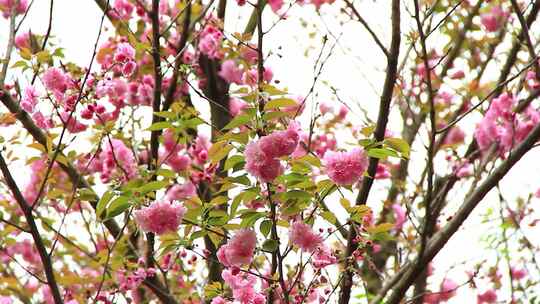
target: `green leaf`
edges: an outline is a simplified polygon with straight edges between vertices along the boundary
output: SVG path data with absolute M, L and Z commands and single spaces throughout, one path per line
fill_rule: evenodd
M 276 251 L 279 245 L 278 241 L 276 240 L 268 239 L 263 243 L 262 248 L 263 250 L 268 252 L 272 252 Z
M 155 181 L 145 184 L 136 190 L 142 193 L 146 193 L 159 190 L 165 188 L 169 183 L 166 181 Z
M 371 227 L 366 228 L 367 232 L 371 234 L 375 234 L 390 231 L 394 226 L 394 224 L 388 223 L 384 223 Z
M 260 226 L 260 230 L 262 234 L 266 237 L 269 235 L 272 227 L 272 222 L 269 220 L 265 220 L 261 222 Z
M 245 125 L 251 121 L 251 116 L 244 114 L 243 115 L 239 115 L 237 116 L 233 119 L 225 126 L 224 125 L 223 130 L 227 130 L 235 128 L 240 126 Z
M 37 59 L 38 63 L 42 64 L 47 62 L 51 60 L 52 58 L 49 52 L 45 50 L 46 51 L 41 51 L 36 54 Z
M 173 126 L 171 122 L 165 121 L 160 121 L 162 122 L 157 122 L 153 124 L 148 128 L 146 129 L 149 131 L 155 131 L 162 130 L 168 128 L 172 128 Z
M 269 120 L 273 120 L 284 117 L 292 116 L 296 113 L 293 112 L 293 113 L 281 111 L 274 111 L 272 112 L 268 112 L 263 115 L 263 119 L 267 121 Z
M 98 202 L 96 208 L 96 214 L 98 218 L 102 218 L 103 212 L 104 211 L 106 210 L 106 207 L 109 202 L 113 197 L 113 195 L 112 191 L 106 191 Z
M 119 197 L 112 201 L 107 209 L 107 218 L 113 218 L 118 215 L 125 211 L 125 210 L 131 206 L 131 204 L 128 197 L 122 196 Z
M 226 143 L 226 145 L 222 147 L 210 155 L 210 153 L 209 152 L 210 159 L 212 163 L 217 163 L 224 159 L 233 148 L 234 147 L 230 144 Z
M 272 100 L 265 104 L 264 109 L 265 110 L 269 110 L 276 109 L 284 107 L 290 107 L 297 106 L 297 102 L 295 100 L 288 98 L 278 98 Z
M 234 167 L 240 163 L 244 162 L 244 157 L 240 155 L 233 155 L 226 160 L 224 166 L 224 170 L 227 171 Z
M 240 225 L 242 228 L 254 226 L 257 220 L 266 216 L 266 213 L 260 212 L 250 212 L 242 215 L 242 220 L 240 224 Z
M 332 212 L 328 211 L 325 211 L 320 214 L 322 218 L 326 220 L 327 221 L 332 224 L 336 224 L 337 219 Z
M 388 138 L 383 141 L 388 145 L 388 146 L 397 151 L 401 153 L 405 158 L 409 158 L 410 154 L 410 147 L 408 143 L 404 140 L 400 138 Z
M 368 156 L 373 158 L 384 159 L 390 156 L 395 157 L 399 157 L 399 155 L 394 151 L 389 149 L 381 148 L 374 148 L 368 150 Z
M 28 67 L 28 63 L 26 61 L 22 60 L 16 62 L 10 67 L 12 68 L 16 68 L 20 67 L 23 68 Z

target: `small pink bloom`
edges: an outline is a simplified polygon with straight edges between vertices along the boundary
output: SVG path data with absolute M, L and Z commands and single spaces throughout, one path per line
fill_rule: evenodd
M 19 49 L 24 49 L 22 48 L 30 49 L 31 45 L 30 44 L 30 32 L 25 32 L 20 34 L 15 37 L 15 46 Z
M 220 73 L 219 71 L 219 76 L 225 80 L 230 83 L 235 83 L 239 85 L 243 84 L 242 78 L 243 74 L 243 70 L 242 69 L 238 67 L 234 60 L 227 60 L 222 63 Z
M 284 169 L 280 163 L 279 159 L 268 157 L 261 149 L 258 142 L 250 142 L 246 147 L 245 152 L 246 166 L 245 164 L 246 171 L 263 182 L 270 182 L 283 173 Z
M 278 12 L 282 7 L 284 3 L 283 0 L 269 0 L 268 2 L 271 8 L 274 13 L 278 13 Z
M 299 125 L 295 122 L 291 122 L 288 129 L 284 131 L 276 131 L 268 135 L 261 138 L 258 143 L 259 147 L 267 157 L 272 158 L 277 158 L 290 155 L 294 152 L 298 144 L 299 140 L 299 135 L 298 131 Z
M 133 61 L 135 58 L 135 50 L 129 43 L 125 42 L 123 43 L 119 43 L 116 48 L 115 54 L 114 55 L 114 59 L 116 62 L 120 62 L 122 63 L 128 61 Z
M 458 289 L 458 284 L 452 280 L 448 278 L 445 278 L 441 284 L 440 288 L 440 292 L 439 296 L 442 301 L 448 301 L 448 300 L 456 295 L 457 287 Z
M 183 200 L 187 199 L 196 195 L 196 189 L 195 185 L 191 182 L 186 182 L 185 184 L 179 185 L 181 184 L 176 184 L 169 189 L 166 194 L 166 199 L 170 201 L 175 200 Z
M 528 273 L 526 269 L 521 268 L 511 267 L 512 278 L 516 280 L 520 280 L 526 277 Z
M 323 160 L 326 171 L 327 174 L 332 181 L 338 185 L 350 185 L 356 183 L 362 176 L 368 165 L 368 160 L 363 149 L 359 148 L 356 148 L 349 152 L 343 152 L 327 151 L 324 156 Z
M 217 253 L 218 260 L 224 265 L 229 267 L 234 266 L 239 266 L 251 263 L 256 245 L 256 236 L 253 230 L 244 229 L 238 231 L 226 244 L 220 247 Z
M 392 205 L 392 208 L 394 212 L 394 216 L 395 220 L 394 229 L 397 230 L 401 230 L 406 220 L 406 212 L 404 208 L 399 204 L 396 203 Z
M 319 247 L 322 243 L 322 237 L 314 232 L 310 226 L 302 222 L 297 221 L 292 224 L 289 230 L 289 237 L 292 243 L 297 246 L 301 248 L 303 251 L 312 252 Z
M 237 98 L 233 98 L 235 97 L 229 99 L 229 109 L 231 116 L 235 117 L 235 116 L 239 115 L 242 111 L 248 107 L 248 104 L 242 100 Z
M 66 91 L 68 86 L 68 78 L 63 71 L 57 68 L 49 68 L 43 75 L 42 77 L 45 87 L 49 90 L 54 92 L 55 91 L 62 93 Z
M 496 303 L 497 299 L 497 295 L 495 291 L 493 289 L 489 289 L 483 293 L 477 295 L 477 303 L 480 304 L 489 304 Z
M 169 232 L 176 232 L 187 209 L 183 205 L 167 202 L 157 201 L 146 207 L 144 207 L 134 213 L 136 221 L 143 231 L 155 233 L 159 235 Z

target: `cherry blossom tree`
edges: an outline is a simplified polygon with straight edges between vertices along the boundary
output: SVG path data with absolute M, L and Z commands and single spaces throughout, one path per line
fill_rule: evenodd
M 534 156 L 540 136 L 540 62 L 537 53 L 540 29 L 536 23 L 540 0 L 387 0 L 369 4 L 380 7 L 379 24 L 370 21 L 367 1 L 191 0 L 93 0 L 102 13 L 87 64 L 72 63 L 54 34 L 55 3 L 48 0 L 48 28 L 29 28 L 27 18 L 37 0 L 0 0 L 5 36 L 0 73 L 1 126 L 0 181 L 0 303 L 237 303 L 248 304 L 277 303 L 442 303 L 454 301 L 463 291 L 473 295 L 472 303 L 540 303 L 539 245 L 530 235 L 539 220 L 535 189 L 521 194 L 507 184 L 512 167 L 523 164 L 522 158 Z M 377 100 L 366 99 L 359 90 L 359 102 L 342 98 L 339 79 L 322 79 L 332 56 L 356 57 L 341 46 L 342 36 L 332 26 L 310 33 L 312 21 L 303 14 L 336 20 L 339 30 L 366 34 L 369 40 L 357 42 L 375 50 L 384 62 Z M 304 37 L 316 37 L 313 73 L 306 75 L 291 68 L 271 64 L 281 51 L 268 38 L 277 27 L 292 20 L 301 23 Z M 469 248 L 453 248 L 450 242 L 457 233 L 470 229 L 471 218 L 480 218 L 486 258 L 476 260 Z M 284 73 L 313 80 L 308 92 L 296 92 L 280 79 Z M 444 252 L 454 252 L 464 257 L 459 273 L 436 259 Z M 229 14 L 239 11 L 241 30 L 232 28 Z

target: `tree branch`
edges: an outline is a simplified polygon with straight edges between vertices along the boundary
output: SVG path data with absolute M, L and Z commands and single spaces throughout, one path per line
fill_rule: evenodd
M 393 92 L 397 76 L 397 68 L 399 57 L 399 51 L 401 38 L 400 25 L 400 0 L 392 0 L 392 12 L 391 16 L 392 24 L 392 34 L 390 52 L 390 56 L 387 57 L 387 68 L 383 91 L 380 102 L 380 105 L 376 128 L 374 134 L 374 140 L 378 142 L 383 140 L 386 129 Z M 351 293 L 353 272 L 351 268 L 352 264 L 350 260 L 354 251 L 358 248 L 354 240 L 356 236 L 355 229 L 351 226 L 349 233 L 345 255 L 345 270 L 343 279 L 341 285 L 339 304 L 348 304 Z M 366 204 L 376 171 L 378 164 L 378 158 L 370 158 L 367 174 L 363 179 L 361 188 L 356 199 L 356 205 Z
M 49 287 L 55 304 L 62 304 L 63 300 L 57 283 L 55 278 L 51 259 L 48 254 L 33 216 L 31 206 L 26 201 L 12 176 L 3 156 L 0 151 L 0 170 L 1 170 L 7 185 L 24 214 L 26 220 L 29 226 L 29 229 L 40 257 L 47 280 L 47 284 Z

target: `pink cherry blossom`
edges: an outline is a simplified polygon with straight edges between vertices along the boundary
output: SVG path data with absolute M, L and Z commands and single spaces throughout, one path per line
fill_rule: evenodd
M 336 264 L 338 260 L 336 256 L 334 255 L 329 247 L 323 244 L 316 249 L 312 258 L 312 263 L 315 268 L 319 269 L 324 268 L 330 265 Z
M 23 32 L 15 37 L 15 46 L 19 49 L 24 49 L 22 48 L 30 49 L 31 45 L 30 44 L 30 32 Z
M 248 104 L 242 100 L 237 98 L 233 98 L 235 97 L 229 99 L 229 110 L 232 117 L 239 115 L 242 111 L 248 107 Z
M 327 174 L 332 181 L 338 185 L 350 185 L 356 183 L 362 176 L 368 165 L 368 160 L 363 149 L 359 148 L 355 148 L 349 152 L 343 152 L 327 151 L 324 156 L 323 161 Z
M 220 247 L 217 253 L 217 257 L 222 264 L 226 266 L 240 266 L 244 264 L 249 264 L 252 260 L 257 241 L 255 233 L 253 230 L 244 229 L 238 231 L 226 244 Z
M 28 85 L 24 90 L 23 95 L 21 101 L 21 108 L 23 109 L 29 113 L 33 113 L 38 102 L 39 94 L 35 88 L 31 85 Z
M 504 22 L 508 15 L 508 13 L 503 11 L 501 7 L 496 5 L 497 6 L 493 6 L 490 12 L 482 14 L 481 17 L 481 22 L 487 32 L 495 32 L 499 30 L 501 26 L 503 26 Z
M 195 185 L 191 182 L 186 182 L 185 184 L 179 185 L 181 184 L 176 184 L 169 189 L 166 194 L 166 199 L 170 201 L 175 200 L 182 200 L 187 199 L 196 195 L 196 189 Z
M 298 144 L 299 140 L 299 132 L 298 134 L 299 125 L 295 122 L 291 122 L 287 130 L 283 131 L 276 131 L 268 135 L 261 138 L 258 143 L 261 151 L 266 154 L 267 157 L 273 158 L 277 158 L 290 155 L 294 152 Z
M 62 93 L 65 92 L 68 86 L 68 78 L 63 71 L 58 68 L 52 68 L 48 69 L 42 76 L 43 81 L 46 88 L 51 91 L 57 91 Z
M 396 203 L 392 205 L 392 208 L 394 212 L 394 216 L 395 220 L 394 227 L 395 230 L 401 230 L 406 220 L 406 211 L 400 204 Z
M 321 236 L 313 231 L 310 226 L 302 222 L 298 221 L 292 224 L 289 230 L 289 237 L 292 243 L 297 246 L 301 248 L 303 251 L 312 252 L 320 246 L 323 240 Z
M 526 269 L 522 268 L 511 267 L 512 278 L 516 280 L 520 280 L 526 277 L 528 273 Z
M 480 304 L 489 304 L 496 303 L 497 299 L 497 295 L 495 291 L 493 289 L 489 289 L 483 293 L 477 295 L 477 303 Z
M 268 156 L 262 150 L 257 142 L 251 142 L 246 146 L 245 153 L 246 164 L 245 167 L 246 171 L 263 182 L 270 182 L 283 173 L 284 169 L 279 160 Z
M 219 71 L 219 76 L 225 80 L 230 83 L 235 83 L 239 85 L 243 83 L 242 78 L 243 74 L 243 70 L 242 69 L 238 67 L 234 60 L 227 60 L 222 63 L 220 73 Z
M 125 42 L 123 43 L 119 43 L 116 48 L 116 50 L 114 54 L 114 60 L 118 62 L 122 62 L 131 61 L 135 59 L 135 50 L 129 43 Z
M 150 232 L 160 235 L 169 232 L 176 232 L 187 209 L 183 206 L 179 204 L 160 201 L 155 201 L 150 206 L 141 208 L 140 210 L 135 211 L 134 215 L 137 223 L 143 231 Z

